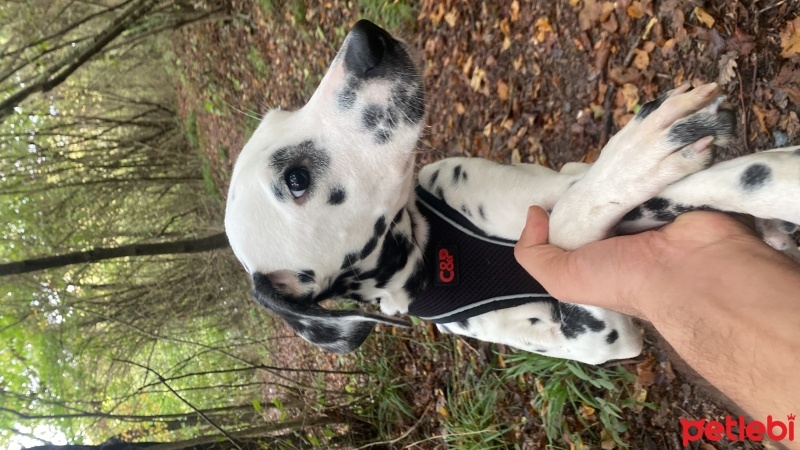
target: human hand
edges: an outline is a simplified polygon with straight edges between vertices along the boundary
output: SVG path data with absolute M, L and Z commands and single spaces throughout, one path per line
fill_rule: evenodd
M 696 289 L 702 289 L 718 276 L 720 263 L 741 260 L 745 266 L 753 253 L 763 253 L 766 246 L 744 225 L 727 215 L 713 212 L 692 212 L 681 215 L 673 222 L 659 229 L 629 236 L 622 236 L 591 243 L 569 253 L 548 243 L 549 226 L 547 213 L 538 206 L 531 206 L 528 212 L 527 222 L 515 249 L 516 260 L 556 298 L 562 301 L 587 304 L 608 308 L 653 321 L 653 315 L 670 314 L 669 308 L 675 306 L 675 297 L 691 300 Z M 668 299 L 663 298 L 665 292 L 671 292 Z M 675 294 L 677 289 L 688 295 Z

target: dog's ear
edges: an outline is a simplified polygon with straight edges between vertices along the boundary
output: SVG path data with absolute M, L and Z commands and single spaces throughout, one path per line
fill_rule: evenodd
M 308 341 L 329 351 L 342 354 L 354 351 L 366 340 L 377 322 L 409 328 L 411 323 L 401 319 L 355 310 L 331 310 L 323 308 L 308 297 L 289 295 L 276 288 L 268 275 L 257 273 L 253 275 L 253 295 L 257 302 L 281 316 L 299 335 Z

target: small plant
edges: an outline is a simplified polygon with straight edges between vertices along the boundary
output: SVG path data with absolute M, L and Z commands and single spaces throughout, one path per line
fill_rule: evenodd
M 504 377 L 528 384 L 532 381 L 538 394 L 531 402 L 531 406 L 541 415 L 550 444 L 561 440 L 562 435 L 582 430 L 568 430 L 563 419 L 568 408 L 575 408 L 575 416 L 584 426 L 584 430 L 591 430 L 593 424 L 589 422 L 597 420 L 608 435 L 620 448 L 629 448 L 620 436 L 629 428 L 622 416 L 623 412 L 622 407 L 634 406 L 636 402 L 627 391 L 625 387 L 633 384 L 634 376 L 621 366 L 607 368 L 587 365 L 573 361 L 562 360 L 529 353 L 520 352 L 504 356 L 509 369 L 504 371 Z

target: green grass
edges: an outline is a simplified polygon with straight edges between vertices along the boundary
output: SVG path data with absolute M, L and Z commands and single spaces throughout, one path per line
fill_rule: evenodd
M 406 0 L 359 0 L 358 5 L 361 16 L 391 30 L 409 29 L 414 24 L 417 14 L 417 2 Z
M 574 416 L 578 418 L 586 430 L 590 430 L 596 439 L 604 431 L 622 448 L 628 447 L 620 436 L 629 428 L 623 417 L 623 409 L 638 405 L 628 391 L 634 380 L 634 376 L 622 367 L 605 368 L 523 352 L 518 352 L 504 357 L 509 367 L 504 373 L 506 379 L 524 380 L 534 378 L 534 388 L 540 393 L 531 403 L 543 419 L 545 430 L 551 444 L 558 443 L 566 432 L 571 434 L 582 430 L 568 430 L 563 419 L 565 410 L 578 411 Z M 597 424 L 590 424 L 579 411 L 588 408 L 594 409 L 602 431 L 597 429 Z M 639 404 L 639 406 L 654 407 L 648 404 Z
M 246 56 L 248 61 L 255 71 L 257 75 L 261 78 L 265 77 L 269 74 L 269 70 L 267 66 L 261 56 L 259 50 L 254 47 L 250 47 Z

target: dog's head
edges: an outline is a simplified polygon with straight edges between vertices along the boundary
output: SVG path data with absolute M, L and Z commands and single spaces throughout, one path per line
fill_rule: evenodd
M 424 104 L 421 77 L 403 44 L 369 21 L 359 21 L 348 36 L 311 99 L 298 111 L 273 110 L 267 114 L 236 160 L 228 195 L 225 226 L 233 250 L 253 279 L 255 299 L 282 317 L 304 338 L 331 351 L 348 352 L 361 345 L 377 322 L 405 325 L 405 321 L 354 310 L 329 310 L 317 304 L 322 300 L 335 299 L 381 302 L 386 282 L 374 279 L 388 270 L 402 271 L 403 256 L 391 255 L 387 262 L 385 238 L 405 215 L 403 209 L 413 186 L 414 149 L 421 129 Z M 413 250 L 403 242 L 400 253 Z

